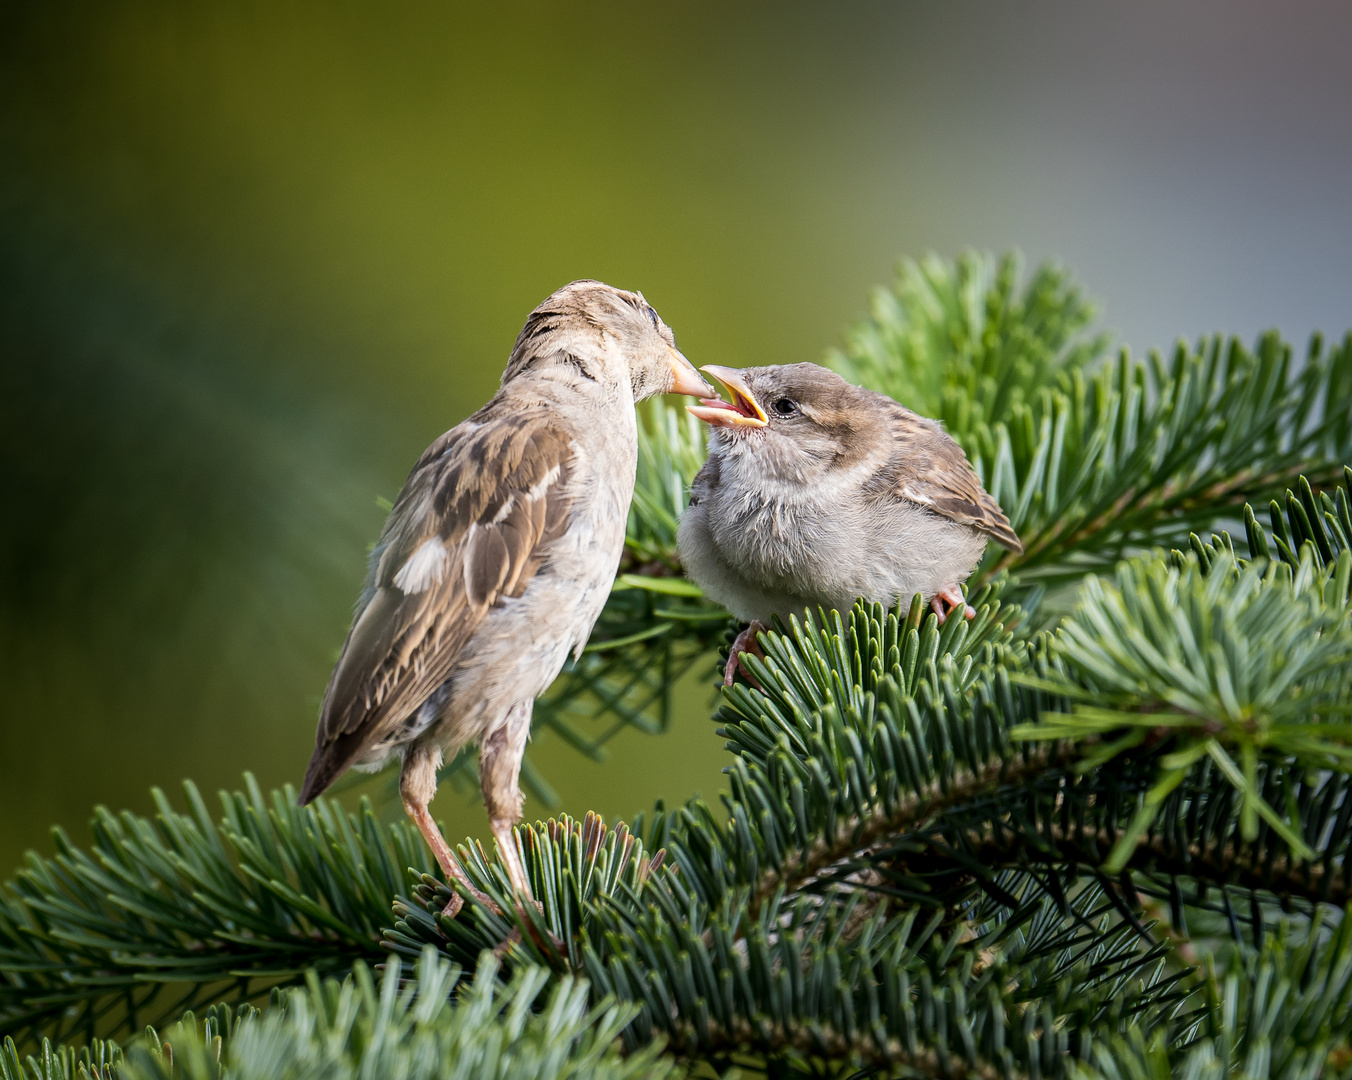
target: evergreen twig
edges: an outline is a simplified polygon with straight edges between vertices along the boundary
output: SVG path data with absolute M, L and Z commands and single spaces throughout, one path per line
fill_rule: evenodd
M 909 264 L 835 362 L 944 421 L 974 457 L 1029 545 L 1023 559 L 988 563 L 973 619 L 938 624 L 920 605 L 815 614 L 764 634 L 765 658 L 748 658 L 758 684 L 727 690 L 718 715 L 732 760 L 721 814 L 698 800 L 610 828 L 594 815 L 523 826 L 515 832 L 538 905 L 515 903 L 500 860 L 473 842 L 460 846 L 465 869 L 494 906 L 471 899 L 454 921 L 440 916 L 449 895 L 411 829 L 256 790 L 225 796 L 216 822 L 190 784 L 185 815 L 158 794 L 155 819 L 98 811 L 88 851 L 58 834 L 55 858 L 31 856 L 0 902 L 0 1080 L 308 1075 L 441 1075 L 451 1061 L 488 1075 L 662 1077 L 684 1062 L 808 1076 L 858 1069 L 902 1075 L 1135 1080 L 1239 1074 L 1283 1080 L 1352 1076 L 1352 918 L 1352 750 L 1352 470 L 1332 467 L 1352 455 L 1352 338 L 1327 353 L 1316 339 L 1303 366 L 1270 334 L 1252 352 L 1216 338 L 1142 365 L 1126 356 L 1094 368 L 1107 346 L 1087 332 L 1092 312 L 1063 274 L 1043 267 L 1022 287 L 1016 261 Z M 703 450 L 695 422 L 661 404 L 644 415 L 638 486 L 622 571 L 589 650 L 541 703 L 538 720 L 593 756 L 620 725 L 665 728 L 673 683 L 727 635 L 725 613 L 678 576 L 674 529 Z M 1032 632 L 1037 587 L 1083 579 L 1088 568 L 1111 569 L 1111 580 L 1084 579 L 1076 608 L 1054 632 Z M 107 1041 L 213 1001 L 225 1003 L 121 1049 Z M 1242 508 L 1248 547 L 1194 531 Z M 1244 499 L 1290 486 L 1263 527 Z M 475 972 L 473 986 L 451 998 L 458 968 Z M 390 958 L 379 988 L 363 964 Z M 40 1040 L 87 1038 L 80 1050 Z

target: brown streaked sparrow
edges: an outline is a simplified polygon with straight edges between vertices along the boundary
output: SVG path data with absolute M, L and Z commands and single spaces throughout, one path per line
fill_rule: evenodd
M 696 477 L 678 535 L 679 554 L 687 575 L 750 627 L 734 642 L 724 679 L 730 686 L 741 652 L 755 647 L 756 636 L 770 619 L 821 607 L 845 611 L 860 597 L 889 605 L 920 592 L 941 620 L 960 606 L 972 618 L 961 589 L 991 539 L 1017 553 L 1023 548 L 1004 513 L 984 489 L 958 444 L 936 422 L 917 415 L 885 395 L 853 385 L 823 366 L 802 363 L 737 370 L 711 366 L 702 368 L 724 385 L 732 401 L 709 398 L 686 409 L 710 425 L 708 459 Z
M 665 391 L 700 396 L 714 393 L 675 346 L 673 334 L 643 297 L 596 281 L 576 281 L 555 292 L 531 313 L 513 348 L 498 392 L 483 408 L 435 441 L 418 460 L 393 507 L 373 554 L 370 576 L 322 703 L 314 752 L 300 793 L 302 806 L 315 798 L 349 767 L 375 770 L 394 758 L 401 759 L 400 791 L 405 808 L 446 873 L 479 898 L 428 812 L 442 758 L 478 741 L 482 794 L 513 889 L 529 898 L 531 890 L 512 830 L 523 814 L 518 779 L 535 698 L 555 679 L 570 652 L 579 655 L 609 593 L 622 551 L 637 462 L 636 401 Z M 454 916 L 463 902 L 456 896 L 446 910 Z

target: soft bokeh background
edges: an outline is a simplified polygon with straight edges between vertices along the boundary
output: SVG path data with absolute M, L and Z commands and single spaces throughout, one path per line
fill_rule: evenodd
M 93 803 L 146 810 L 150 784 L 234 785 L 247 767 L 267 786 L 300 779 L 311 744 L 315 709 L 381 520 L 377 496 L 392 497 L 422 447 L 489 396 L 525 312 L 560 283 L 585 275 L 644 290 L 698 363 L 740 364 L 818 359 L 901 255 L 1018 246 L 1032 259 L 1059 256 L 1102 301 L 1105 323 L 1136 348 L 1219 329 L 1248 336 L 1271 324 L 1300 341 L 1315 327 L 1340 334 L 1352 320 L 1352 9 L 1343 3 L 962 3 L 621 5 L 10 2 L 0 7 L 0 875 L 59 822 L 81 836 Z M 543 739 L 535 754 L 568 808 L 617 814 L 719 788 L 723 751 L 707 719 L 707 689 L 689 684 L 675 732 L 660 739 L 627 732 L 601 767 Z M 481 809 L 448 792 L 434 806 L 454 835 L 485 831 Z

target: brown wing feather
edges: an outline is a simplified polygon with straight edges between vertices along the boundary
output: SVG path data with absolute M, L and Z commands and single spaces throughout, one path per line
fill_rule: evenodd
M 936 423 L 896 406 L 901 416 L 892 425 L 896 446 L 892 459 L 889 489 L 894 496 L 906 499 L 953 520 L 980 530 L 1014 553 L 1022 553 L 1023 546 L 1006 516 L 992 497 L 985 491 L 960 446 Z
M 549 543 L 561 534 L 568 518 L 571 441 L 544 413 L 496 417 L 491 405 L 429 447 L 412 472 L 383 530 L 369 598 L 355 619 L 323 700 L 314 753 L 301 792 L 302 805 L 318 795 L 361 755 L 391 735 L 449 677 L 458 656 L 488 610 L 503 597 L 520 595 L 543 561 Z

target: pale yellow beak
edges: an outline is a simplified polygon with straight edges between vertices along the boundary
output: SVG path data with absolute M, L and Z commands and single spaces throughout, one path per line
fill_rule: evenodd
M 673 377 L 667 392 L 703 398 L 713 393 L 713 388 L 702 379 L 691 363 L 676 348 L 670 348 L 667 360 Z
M 688 412 L 712 426 L 752 428 L 763 428 L 768 424 L 768 418 L 754 398 L 738 370 L 714 365 L 706 365 L 701 368 L 724 386 L 732 400 L 731 404 L 715 397 L 703 397 L 699 406 L 691 405 L 686 407 Z

